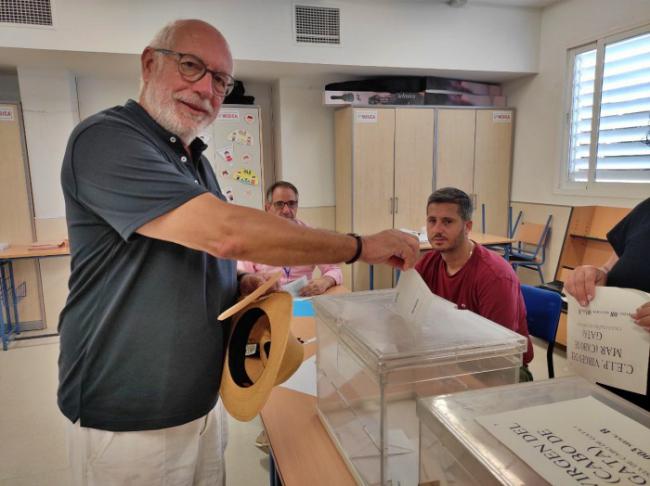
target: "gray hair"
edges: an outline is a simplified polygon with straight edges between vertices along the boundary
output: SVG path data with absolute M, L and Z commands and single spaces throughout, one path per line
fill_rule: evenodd
M 473 205 L 471 200 L 467 193 L 457 188 L 451 187 L 445 187 L 437 190 L 430 195 L 427 201 L 427 209 L 430 204 L 439 203 L 450 203 L 458 205 L 458 211 L 463 221 L 470 221 L 473 213 Z
M 299 194 L 297 189 L 295 185 L 289 182 L 280 180 L 276 182 L 267 189 L 266 196 L 267 202 L 271 203 L 272 201 L 273 192 L 278 188 L 286 188 L 292 190 L 295 194 L 298 199 Z
M 148 45 L 157 48 L 173 48 L 173 41 L 177 31 L 184 21 L 182 20 L 175 20 L 170 22 L 160 29 L 154 36 Z

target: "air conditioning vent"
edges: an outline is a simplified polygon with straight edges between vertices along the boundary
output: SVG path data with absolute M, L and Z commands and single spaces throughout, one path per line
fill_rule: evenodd
M 296 42 L 300 43 L 315 44 L 340 45 L 340 11 L 338 8 L 295 5 L 295 28 Z
M 53 26 L 50 0 L 0 0 L 0 23 L 27 25 L 48 26 Z

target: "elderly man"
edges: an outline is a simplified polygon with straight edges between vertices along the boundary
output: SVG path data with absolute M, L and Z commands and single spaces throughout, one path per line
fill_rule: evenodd
M 521 292 L 520 283 L 517 276 L 509 264 L 500 256 L 473 242 L 469 237 L 472 226 L 472 204 L 468 195 L 459 189 L 448 187 L 436 190 L 427 200 L 427 235 L 433 251 L 426 253 L 418 262 L 415 267 L 432 292 L 456 304 L 460 309 L 467 309 L 517 332 L 528 339 L 528 348 L 524 356 L 524 365 L 520 374 L 522 382 L 532 380 L 532 376 L 525 366 L 533 359 L 532 344 L 528 335 L 525 304 Z
M 300 296 L 309 296 L 320 295 L 333 286 L 342 284 L 342 274 L 339 266 L 329 264 L 276 267 L 247 261 L 239 261 L 237 270 L 248 273 L 255 273 L 265 275 L 281 272 L 280 285 L 285 285 L 305 277 L 309 280 L 299 291 Z M 303 227 L 308 226 L 296 217 L 298 210 L 298 190 L 292 183 L 284 181 L 277 181 L 267 190 L 265 207 L 266 211 L 289 220 Z M 317 265 L 321 274 L 320 278 L 313 279 L 313 272 Z
M 75 484 L 223 484 L 226 423 L 217 404 L 228 326 L 216 316 L 235 301 L 239 290 L 256 280 L 236 274 L 235 259 L 248 259 L 272 265 L 299 265 L 360 260 L 409 268 L 416 259 L 417 242 L 393 230 L 362 237 L 304 228 L 260 211 L 227 204 L 206 158 L 202 154 L 206 147 L 197 135 L 214 120 L 225 96 L 233 89 L 232 60 L 227 42 L 215 27 L 198 20 L 179 20 L 162 29 L 141 54 L 142 83 L 139 101 L 108 109 L 83 121 L 70 136 L 61 172 L 72 257 L 69 297 L 60 318 L 59 407 L 69 420 L 70 456 Z

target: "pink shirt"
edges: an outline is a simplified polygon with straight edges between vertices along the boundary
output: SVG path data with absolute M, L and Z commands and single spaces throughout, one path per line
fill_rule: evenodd
M 248 273 L 274 273 L 281 272 L 281 277 L 279 282 L 281 286 L 305 276 L 311 281 L 313 278 L 313 272 L 316 267 L 320 268 L 321 276 L 327 276 L 333 278 L 336 285 L 341 285 L 342 281 L 342 273 L 339 266 L 331 264 L 313 265 L 309 265 L 286 267 L 278 267 L 246 261 L 238 261 L 237 266 L 238 271 Z M 295 222 L 300 225 L 308 227 L 308 225 L 301 221 L 296 219 Z

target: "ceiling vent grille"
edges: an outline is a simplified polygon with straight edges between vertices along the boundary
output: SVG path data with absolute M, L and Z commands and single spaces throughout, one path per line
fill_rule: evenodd
M 340 11 L 338 8 L 295 5 L 295 16 L 296 42 L 300 43 L 315 44 L 340 45 Z
M 0 23 L 4 23 L 25 25 L 52 26 L 52 13 L 50 0 L 0 0 Z

